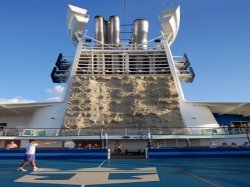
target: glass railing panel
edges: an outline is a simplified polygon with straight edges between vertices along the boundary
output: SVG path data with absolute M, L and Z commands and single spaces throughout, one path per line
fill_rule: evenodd
M 136 127 L 132 128 L 92 128 L 70 129 L 60 129 L 50 128 L 46 129 L 42 128 L 38 129 L 39 128 L 27 128 L 23 129 L 19 128 L 5 128 L 0 130 L 0 136 L 38 136 L 42 137 L 65 136 L 103 136 L 106 134 L 109 136 L 113 136 L 136 135 L 148 135 L 149 132 L 152 135 L 177 135 L 196 136 L 227 135 L 238 135 L 243 134 L 248 135 L 250 132 L 250 128 L 234 127 L 205 128 L 196 127 L 184 128 L 170 128 L 156 127 L 152 128 L 142 127 Z

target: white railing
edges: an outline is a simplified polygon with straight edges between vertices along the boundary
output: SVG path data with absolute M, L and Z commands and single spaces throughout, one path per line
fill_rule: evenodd
M 120 44 L 109 44 L 103 43 L 97 40 L 96 39 L 86 35 L 86 33 L 85 32 L 84 36 L 81 41 L 82 45 L 82 48 L 85 49 L 104 50 L 108 49 L 106 50 L 112 49 L 110 50 L 119 49 L 131 49 L 135 50 L 148 49 L 163 49 L 162 40 L 162 36 L 159 36 L 148 41 L 142 44 L 133 44 L 125 40 L 121 40 Z
M 250 128 L 246 127 L 245 128 L 241 127 L 237 128 L 238 127 L 230 127 L 208 128 L 191 127 L 189 128 L 155 128 L 142 127 L 138 128 L 92 128 L 70 129 L 66 129 L 44 128 L 28 128 L 24 129 L 16 128 L 3 128 L 0 132 L 0 136 L 7 136 L 11 137 L 15 136 L 22 137 L 37 136 L 41 137 L 68 136 L 102 136 L 106 134 L 110 136 L 117 136 L 138 135 L 148 135 L 149 133 L 152 135 L 173 135 L 198 136 L 202 136 L 231 135 L 246 134 L 247 136 L 250 132 Z
M 81 53 L 76 71 L 76 74 L 80 75 L 83 74 L 142 74 L 170 74 L 169 64 L 164 50 L 153 51 L 147 50 L 143 50 L 135 51 L 129 50 L 125 51 L 121 50 L 101 50 L 97 51 L 93 50 L 82 50 Z

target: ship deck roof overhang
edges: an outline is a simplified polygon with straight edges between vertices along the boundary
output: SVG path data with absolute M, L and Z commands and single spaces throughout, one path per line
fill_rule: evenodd
M 21 115 L 25 115 L 33 113 L 36 110 L 40 108 L 51 106 L 53 106 L 60 102 L 46 102 L 42 103 L 34 102 L 35 103 L 31 102 L 33 103 L 9 103 L 5 104 L 1 103 L 0 106 L 0 117 L 10 116 Z
M 188 102 L 190 103 L 194 104 L 192 105 L 208 107 L 212 113 L 218 113 L 219 115 L 230 114 L 237 115 L 241 115 L 245 117 L 250 117 L 250 103 L 246 102 Z

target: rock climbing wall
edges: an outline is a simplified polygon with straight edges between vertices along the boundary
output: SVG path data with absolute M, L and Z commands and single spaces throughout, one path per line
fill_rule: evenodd
M 86 127 L 100 126 L 121 127 L 184 127 L 180 112 L 178 98 L 178 94 L 176 90 L 172 76 L 168 75 L 151 76 L 151 75 L 144 76 L 134 75 L 124 76 L 126 75 L 107 75 L 85 76 L 76 75 L 73 80 L 65 117 L 64 126 L 74 129 Z

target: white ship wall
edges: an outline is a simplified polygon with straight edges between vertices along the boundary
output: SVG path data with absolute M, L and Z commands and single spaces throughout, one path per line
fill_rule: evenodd
M 190 127 L 213 128 L 219 127 L 219 125 L 214 117 L 212 113 L 207 107 L 201 106 L 196 106 L 192 103 L 186 102 L 180 102 L 180 109 L 183 120 L 186 127 Z
M 33 114 L 29 115 L 15 115 L 3 117 L 0 117 L 1 124 L 2 123 L 7 123 L 7 127 L 10 128 L 27 128 L 29 123 L 31 120 Z
M 63 123 L 66 105 L 66 103 L 57 103 L 50 106 L 38 109 L 34 114 L 28 126 L 32 128 L 61 128 L 62 123 Z
M 34 109 L 33 112 L 27 113 L 27 112 L 12 114 L 6 116 L 2 116 L 0 117 L 0 121 L 1 123 L 5 123 L 7 124 L 7 128 L 25 129 L 30 128 L 61 128 L 64 118 L 66 107 L 66 103 L 61 102 L 59 103 L 48 103 L 49 106 L 43 106 L 39 108 Z

